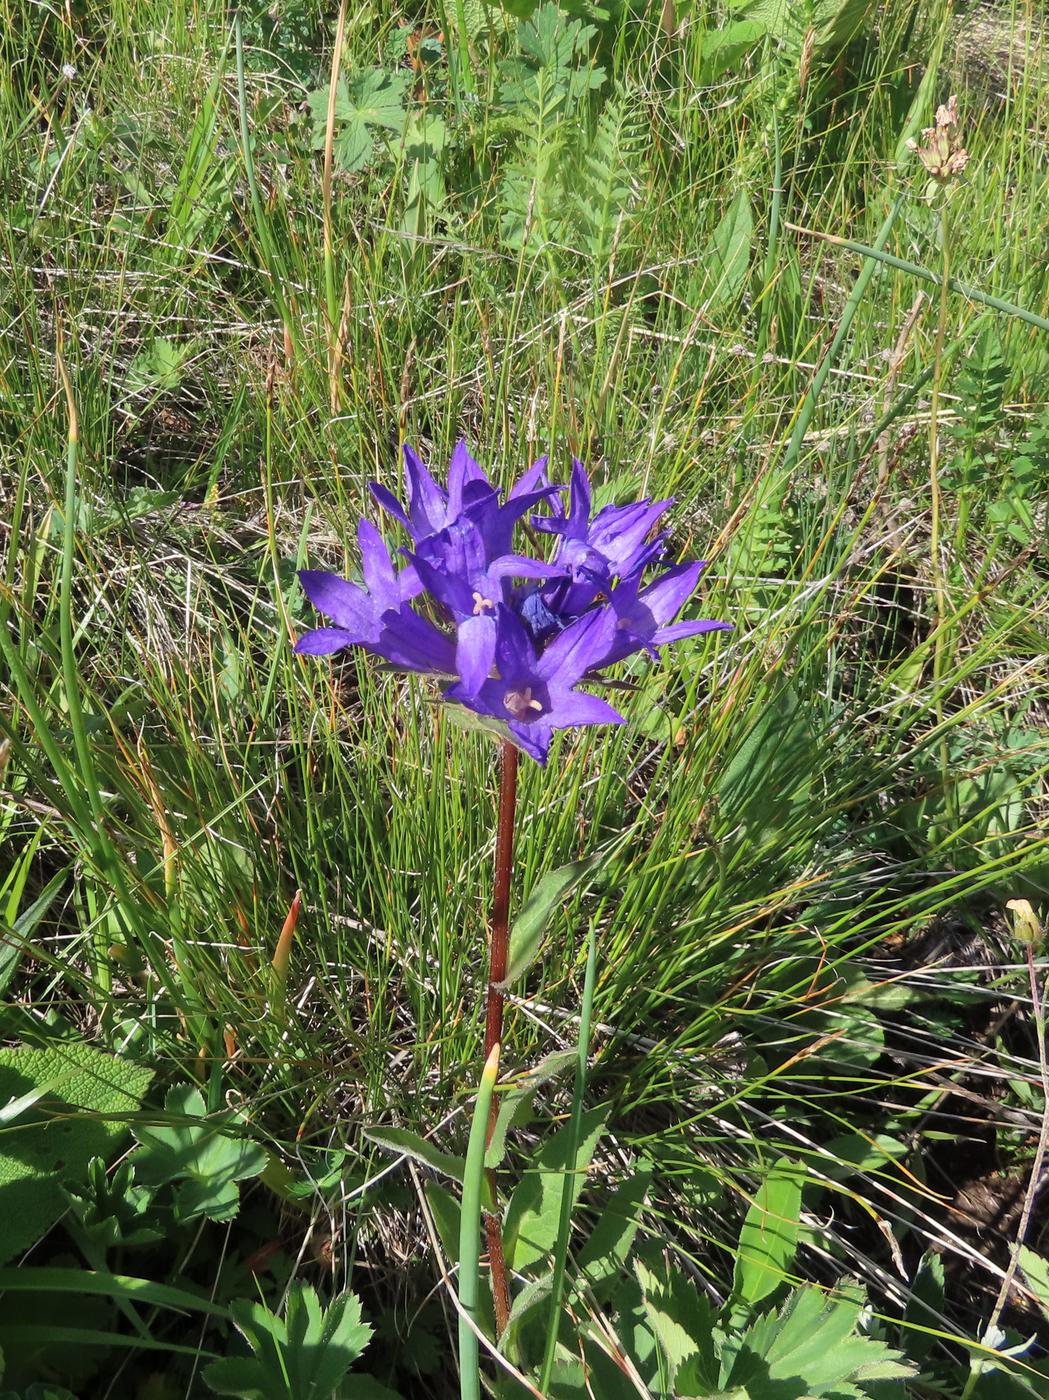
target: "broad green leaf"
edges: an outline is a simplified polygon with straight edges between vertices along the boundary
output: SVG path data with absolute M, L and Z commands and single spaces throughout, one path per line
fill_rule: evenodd
M 654 1169 L 647 1159 L 639 1159 L 628 1177 L 618 1185 L 599 1212 L 595 1226 L 577 1254 L 577 1268 L 590 1287 L 595 1287 L 617 1276 L 625 1265 L 638 1228 L 640 1217 L 653 1179 Z
M 713 84 L 727 71 L 737 65 L 740 60 L 767 32 L 764 23 L 754 18 L 734 22 L 705 34 L 702 40 L 700 78 L 700 84 Z
M 395 1127 L 378 1126 L 365 1129 L 364 1136 L 381 1148 L 396 1155 L 405 1156 L 461 1183 L 465 1169 L 465 1158 L 446 1153 L 418 1134 L 409 1130 Z
M 77 1042 L 62 1040 L 44 1049 L 25 1048 L 0 1049 L 0 1104 L 35 1094 L 41 1086 L 47 1090 L 0 1138 L 0 1262 L 4 1262 L 40 1238 L 68 1207 L 63 1187 L 84 1181 L 90 1161 L 99 1155 L 109 1159 L 129 1130 L 121 1117 L 137 1110 L 152 1078 L 152 1071 Z
M 340 169 L 350 173 L 367 165 L 373 156 L 373 129 L 402 132 L 405 121 L 404 98 L 408 80 L 406 75 L 379 68 L 358 71 L 347 81 L 340 78 L 336 90 L 333 154 Z M 323 87 L 309 94 L 307 99 L 312 119 L 314 149 L 323 149 L 327 139 L 328 87 Z
M 578 1056 L 574 1049 L 551 1052 L 536 1065 L 513 1081 L 508 1088 L 499 1092 L 499 1106 L 495 1123 L 486 1153 L 486 1167 L 497 1168 L 505 1156 L 507 1132 L 528 1110 L 535 1093 L 542 1085 L 565 1071 L 576 1063 Z
M 530 893 L 510 930 L 508 960 L 506 977 L 499 985 L 499 990 L 506 991 L 525 973 L 537 955 L 551 918 L 573 889 L 606 858 L 607 852 L 603 851 L 563 866 L 542 876 Z
M 748 1212 L 741 1230 L 734 1271 L 733 1298 L 745 1307 L 752 1307 L 776 1291 L 784 1282 L 795 1255 L 799 1235 L 802 1188 L 805 1178 L 804 1170 L 789 1158 L 780 1158 L 762 1183 Z
M 705 306 L 707 311 L 724 306 L 736 300 L 742 292 L 749 264 L 753 234 L 753 218 L 750 201 L 745 189 L 740 188 L 737 192 L 714 231 L 703 256 L 703 262 L 708 271 L 705 287 Z
M 577 1155 L 574 1162 L 568 1162 L 570 1124 L 566 1124 L 541 1144 L 531 1166 L 513 1194 L 506 1213 L 505 1234 L 508 1261 L 516 1269 L 522 1269 L 549 1256 L 557 1237 L 563 1186 L 566 1172 L 571 1171 L 570 1194 L 573 1202 L 577 1201 L 584 1185 L 588 1167 L 609 1111 L 606 1105 L 584 1111 Z
M 1044 1313 L 1049 1317 L 1049 1261 L 1025 1245 L 1020 1248 L 1020 1265 L 1027 1286 L 1036 1297 Z

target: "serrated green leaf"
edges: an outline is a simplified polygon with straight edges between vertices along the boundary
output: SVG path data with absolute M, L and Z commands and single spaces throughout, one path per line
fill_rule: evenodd
M 506 977 L 498 985 L 499 990 L 506 991 L 525 973 L 538 954 L 550 919 L 567 897 L 606 857 L 606 852 L 602 851 L 549 872 L 542 876 L 534 887 L 510 929 L 508 959 Z
M 406 1156 L 461 1183 L 465 1170 L 465 1158 L 446 1153 L 421 1136 L 409 1130 L 395 1127 L 378 1126 L 365 1129 L 364 1136 L 384 1150 L 397 1155 Z
M 640 1257 L 635 1260 L 634 1268 L 642 1290 L 643 1307 L 651 1329 L 665 1357 L 672 1379 L 687 1359 L 693 1358 L 692 1373 L 707 1377 L 710 1388 L 715 1386 L 717 1374 L 713 1338 L 714 1318 L 709 1304 L 694 1282 L 686 1279 L 681 1271 L 670 1266 L 665 1259 L 647 1261 Z
M 878 1340 L 854 1334 L 861 1310 L 857 1299 L 832 1297 L 811 1286 L 793 1293 L 779 1310 L 761 1317 L 745 1332 L 730 1362 L 729 1374 L 721 1373 L 722 1386 L 743 1387 L 753 1400 L 799 1400 L 803 1396 L 838 1396 L 856 1392 L 856 1387 L 878 1381 L 904 1380 L 916 1370 L 899 1353 Z
M 230 1358 L 210 1364 L 202 1373 L 206 1382 L 217 1393 L 243 1397 L 247 1400 L 331 1400 L 372 1336 L 372 1327 L 362 1322 L 360 1302 L 353 1293 L 341 1293 L 324 1308 L 311 1284 L 297 1284 L 289 1291 L 283 1319 L 259 1304 L 240 1299 L 232 1305 L 233 1318 L 253 1353 L 250 1357 Z
M 780 1158 L 762 1183 L 748 1212 L 741 1230 L 734 1271 L 733 1298 L 745 1307 L 751 1307 L 776 1291 L 784 1282 L 796 1251 L 800 1226 L 801 1195 L 806 1173 L 799 1165 L 787 1158 Z

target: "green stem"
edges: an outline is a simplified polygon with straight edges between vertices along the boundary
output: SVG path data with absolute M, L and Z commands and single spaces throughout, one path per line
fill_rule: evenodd
M 936 273 L 921 265 L 884 252 L 877 246 L 870 246 L 847 239 L 786 222 L 785 227 L 809 237 L 814 237 L 868 257 L 935 285 L 940 286 L 941 278 Z M 966 299 L 1021 320 L 1041 330 L 1049 331 L 1049 320 L 1016 304 L 982 291 L 952 276 L 946 281 L 949 289 L 958 293 Z
M 573 1180 L 581 1133 L 587 1078 L 596 977 L 597 943 L 595 927 L 592 922 L 588 934 L 587 958 L 581 1007 L 573 1103 L 566 1160 L 568 1165 L 562 1186 L 557 1240 L 554 1252 L 554 1263 L 544 1355 L 539 1389 L 547 1393 L 554 1364 L 567 1264 L 573 1196 Z
M 80 778 L 87 795 L 96 840 L 104 847 L 105 814 L 84 722 L 73 642 L 72 611 L 72 580 L 75 545 L 76 484 L 79 434 L 76 407 L 71 383 L 60 350 L 56 349 L 57 365 L 66 397 L 68 420 L 66 477 L 65 481 L 62 555 L 59 592 L 59 617 L 60 645 L 65 696 Z M 103 926 L 94 933 L 94 979 L 103 997 L 108 996 L 111 986 L 107 930 Z
M 490 1051 L 481 1076 L 467 1148 L 460 1225 L 459 1256 L 459 1359 L 461 1400 L 480 1400 L 481 1390 L 479 1346 L 476 1328 L 478 1324 L 481 1218 L 485 1176 L 485 1157 L 490 1107 L 498 1072 L 500 1046 L 497 1042 Z
M 929 445 L 930 521 L 930 547 L 936 632 L 933 650 L 934 701 L 937 724 L 943 725 L 943 701 L 942 680 L 948 632 L 946 622 L 948 608 L 945 570 L 941 556 L 941 497 L 939 475 L 940 442 L 939 419 L 942 384 L 943 352 L 946 336 L 950 272 L 950 231 L 947 207 L 945 201 L 940 208 L 940 230 L 942 273 L 939 289 L 937 325 L 933 349 L 933 374 L 930 404 Z M 949 813 L 953 813 L 954 806 L 948 743 L 944 734 L 939 745 L 942 788 Z

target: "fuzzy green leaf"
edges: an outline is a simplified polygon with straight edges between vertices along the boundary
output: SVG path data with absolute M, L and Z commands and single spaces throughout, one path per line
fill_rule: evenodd
M 29 1095 L 34 1101 L 0 1140 L 0 1264 L 37 1240 L 64 1212 L 68 1205 L 62 1188 L 85 1180 L 90 1161 L 97 1156 L 109 1158 L 129 1129 L 119 1118 L 138 1109 L 153 1072 L 76 1042 L 59 1041 L 45 1049 L 17 1048 L 0 1050 L 0 1104 Z

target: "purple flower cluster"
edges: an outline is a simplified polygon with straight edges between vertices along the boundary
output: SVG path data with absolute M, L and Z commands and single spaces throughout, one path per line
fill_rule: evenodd
M 412 543 L 399 551 L 405 562 L 398 570 L 379 532 L 365 519 L 357 526 L 364 587 L 329 573 L 305 570 L 299 576 L 308 598 L 333 624 L 306 633 L 294 647 L 299 654 L 325 655 L 356 644 L 400 669 L 434 674 L 448 681 L 442 696 L 482 716 L 538 762 L 545 763 L 554 729 L 622 722 L 622 716 L 605 701 L 577 688 L 606 667 L 642 649 L 657 658 L 659 645 L 730 626 L 719 621 L 673 621 L 697 585 L 704 563 L 681 563 L 642 587 L 644 569 L 664 553 L 666 535 L 653 532 L 672 501 L 645 501 L 593 510 L 591 486 L 582 463 L 574 461 L 567 514 L 563 503 L 564 488 L 547 483 L 545 458 L 538 461 L 503 499 L 462 442 L 453 451 L 446 490 L 440 487 L 413 450 L 404 448 L 408 509 L 380 484 L 371 486 L 376 500 L 406 531 Z M 535 535 L 552 535 L 556 542 L 550 562 L 512 551 L 513 528 L 527 515 Z M 429 598 L 428 618 L 412 605 Z

